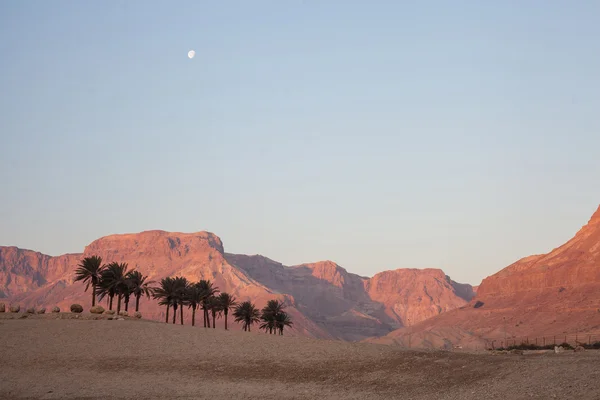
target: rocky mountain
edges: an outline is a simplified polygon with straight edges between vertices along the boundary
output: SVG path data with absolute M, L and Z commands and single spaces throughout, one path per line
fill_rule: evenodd
M 600 339 L 600 206 L 586 225 L 581 228 L 570 241 L 546 254 L 525 257 L 482 281 L 475 296 L 469 304 L 427 320 L 410 328 L 400 329 L 373 341 L 381 343 L 395 343 L 407 345 L 410 337 L 412 344 L 433 347 L 452 344 L 467 346 L 480 346 L 486 341 L 495 340 L 499 342 L 506 338 L 549 337 L 580 333 L 582 336 L 594 334 Z
M 3 296 L 23 305 L 52 306 L 56 304 L 65 309 L 75 301 L 89 306 L 91 293 L 85 293 L 83 284 L 73 282 L 73 272 L 82 257 L 100 255 L 105 262 L 125 262 L 157 281 L 164 277 L 179 275 L 191 280 L 210 279 L 222 290 L 233 294 L 239 301 L 251 300 L 261 307 L 270 299 L 279 299 L 285 303 L 294 321 L 294 327 L 289 334 L 314 337 L 359 340 L 372 336 L 381 336 L 405 325 L 417 323 L 437 314 L 466 304 L 473 295 L 471 285 L 456 284 L 440 270 L 403 269 L 383 272 L 369 279 L 350 273 L 336 263 L 328 261 L 291 266 L 287 266 L 259 255 L 251 256 L 225 253 L 221 240 L 215 234 L 204 232 L 187 234 L 158 231 L 148 231 L 136 234 L 112 235 L 98 239 L 86 247 L 83 253 L 52 257 L 12 247 L 0 247 L 0 289 Z M 161 320 L 165 318 L 164 311 L 154 300 L 142 301 L 141 310 L 145 316 Z

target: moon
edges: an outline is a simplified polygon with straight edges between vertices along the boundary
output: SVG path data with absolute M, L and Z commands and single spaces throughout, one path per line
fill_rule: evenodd
M 190 50 L 187 55 L 189 56 L 187 57 L 191 59 L 194 58 L 195 54 L 195 51 L 194 50 Z

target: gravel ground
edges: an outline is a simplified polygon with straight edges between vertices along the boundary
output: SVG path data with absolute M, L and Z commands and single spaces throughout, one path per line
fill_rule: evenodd
M 23 319 L 12 319 L 10 314 L 0 315 L 0 399 L 278 399 L 391 399 L 600 399 L 600 351 L 568 352 L 562 354 L 498 355 L 435 351 L 421 352 L 365 343 L 352 343 L 209 329 L 188 326 L 170 325 L 141 320 L 91 320 L 84 315 L 72 320 L 70 314 L 33 316 Z

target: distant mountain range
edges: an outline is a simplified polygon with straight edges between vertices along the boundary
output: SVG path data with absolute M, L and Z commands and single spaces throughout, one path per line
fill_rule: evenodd
M 210 232 L 188 233 L 173 233 L 161 231 L 148 231 L 135 234 L 113 235 L 98 239 L 86 247 L 83 253 L 52 257 L 36 252 L 13 247 L 0 247 L 0 297 L 23 306 L 59 306 L 65 310 L 73 303 L 79 303 L 88 309 L 90 305 L 90 294 L 81 283 L 73 283 L 74 270 L 83 256 L 100 255 L 105 262 L 125 262 L 157 281 L 164 277 L 179 275 L 191 280 L 210 279 L 223 291 L 227 291 L 241 300 L 253 300 L 260 308 L 270 299 L 277 298 L 285 303 L 294 322 L 290 334 L 321 338 L 357 340 L 384 335 L 404 326 L 417 323 L 442 313 L 465 305 L 474 295 L 471 285 L 455 283 L 439 269 L 402 269 L 382 272 L 369 279 L 350 273 L 334 262 L 325 261 L 288 267 L 262 256 L 235 255 L 225 252 L 221 240 Z M 141 302 L 141 310 L 145 317 L 163 320 L 165 310 L 152 299 Z
M 526 257 L 485 279 L 476 287 L 454 282 L 440 269 L 402 269 L 381 272 L 370 278 L 361 277 L 330 261 L 287 266 L 259 255 L 241 255 L 226 253 L 220 239 L 212 233 L 204 232 L 186 234 L 155 231 L 103 237 L 89 244 L 82 253 L 53 257 L 14 247 L 0 247 L 0 298 L 26 306 L 52 306 L 57 304 L 64 309 L 76 301 L 89 309 L 90 293 L 84 293 L 82 283 L 73 283 L 73 272 L 82 256 L 99 255 L 107 262 L 125 262 L 156 280 L 169 276 L 181 275 L 191 280 L 210 279 L 223 291 L 230 292 L 240 300 L 252 299 L 260 308 L 270 299 L 276 298 L 286 303 L 295 327 L 288 334 L 331 339 L 357 340 L 418 347 L 481 346 L 487 341 L 511 338 L 551 336 L 575 333 L 600 335 L 600 206 L 590 220 L 570 241 L 547 254 Z M 165 312 L 154 300 L 144 300 L 141 310 L 146 317 L 162 320 Z

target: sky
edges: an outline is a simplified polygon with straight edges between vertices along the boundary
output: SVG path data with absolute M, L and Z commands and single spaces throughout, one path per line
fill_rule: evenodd
M 227 252 L 263 255 L 288 265 L 329 259 L 362 276 L 396 268 L 441 268 L 455 280 L 474 284 L 524 256 L 551 251 L 574 235 L 600 205 L 600 30 L 598 1 L 355 1 L 343 0 L 182 2 L 128 1 L 88 2 L 34 0 L 25 2 L 0 1 L 0 245 L 13 245 L 53 255 L 80 251 L 99 236 L 156 229 L 180 232 L 210 231 L 221 237 Z M 197 51 L 194 59 L 186 57 L 190 49 Z

